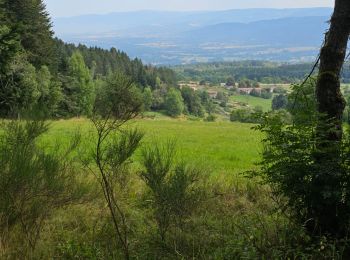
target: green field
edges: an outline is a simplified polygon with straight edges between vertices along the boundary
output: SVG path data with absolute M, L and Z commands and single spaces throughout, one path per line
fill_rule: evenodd
M 145 134 L 144 143 L 159 141 L 165 141 L 171 139 L 175 139 L 179 150 L 179 156 L 181 160 L 200 164 L 208 169 L 212 172 L 222 174 L 237 173 L 252 169 L 258 161 L 261 149 L 260 138 L 260 134 L 251 129 L 253 125 L 227 122 L 212 122 L 214 123 L 164 119 L 150 120 L 140 119 L 133 122 L 128 126 L 140 128 Z M 76 130 L 81 130 L 83 137 L 83 141 L 91 140 L 92 128 L 88 120 L 82 119 L 73 119 L 52 122 L 48 137 L 52 139 L 63 141 L 68 139 L 68 137 L 73 135 Z
M 262 107 L 263 111 L 266 112 L 270 110 L 271 110 L 272 103 L 272 99 L 265 99 L 248 95 L 234 95 L 230 97 L 231 101 L 236 102 L 244 103 L 248 105 L 252 108 L 254 108 L 258 106 Z

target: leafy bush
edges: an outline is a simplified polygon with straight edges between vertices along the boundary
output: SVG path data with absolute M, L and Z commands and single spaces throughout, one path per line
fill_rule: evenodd
M 259 108 L 257 109 L 259 110 L 252 110 L 248 108 L 247 109 L 243 108 L 241 109 L 236 109 L 232 111 L 230 117 L 230 121 L 234 122 L 236 121 L 244 123 L 257 123 L 261 122 L 260 120 L 260 116 L 261 112 Z
M 287 96 L 283 94 L 278 94 L 280 95 L 275 96 L 272 101 L 272 110 L 286 109 L 288 105 L 288 98 Z
M 349 144 L 350 136 L 348 132 L 340 145 L 340 153 L 330 153 L 321 149 L 317 145 L 319 136 L 315 134 L 320 124 L 321 115 L 317 114 L 314 93 L 314 84 L 312 80 L 303 85 L 293 87 L 293 92 L 289 98 L 295 98 L 290 107 L 292 118 L 292 124 L 286 125 L 285 121 L 277 113 L 273 116 L 266 114 L 263 122 L 257 129 L 261 130 L 266 136 L 264 140 L 265 149 L 263 155 L 261 174 L 266 182 L 271 185 L 275 193 L 287 199 L 287 206 L 293 209 L 293 213 L 300 223 L 304 223 L 310 233 L 317 232 L 317 235 L 330 235 L 334 238 L 345 238 L 349 230 L 350 208 L 350 181 L 349 177 L 350 164 L 348 159 L 350 155 Z
M 270 91 L 269 89 L 263 89 L 261 92 L 261 98 L 267 99 L 271 99 L 273 95 Z
M 280 94 L 287 94 L 287 89 L 286 89 L 282 87 L 276 87 L 275 89 L 274 87 L 273 93 Z
M 205 120 L 205 121 L 210 122 L 215 122 L 217 118 L 215 115 L 211 114 L 207 116 Z

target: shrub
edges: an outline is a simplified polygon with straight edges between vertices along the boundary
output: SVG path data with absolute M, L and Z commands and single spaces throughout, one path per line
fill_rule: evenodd
M 273 95 L 270 91 L 269 89 L 263 89 L 261 92 L 261 98 L 267 99 L 271 99 Z
M 48 131 L 48 125 L 41 121 L 13 121 L 5 123 L 0 135 L 0 161 L 1 165 L 0 176 L 0 243 L 5 249 L 9 246 L 9 251 L 13 250 L 13 254 L 24 258 L 29 257 L 34 250 L 42 229 L 45 222 L 55 210 L 71 204 L 80 200 L 85 192 L 84 187 L 80 186 L 72 169 L 72 158 L 70 155 L 75 149 L 79 143 L 79 136 L 72 139 L 69 147 L 64 149 L 62 153 L 58 152 L 60 146 L 55 145 L 55 150 L 51 152 L 49 148 L 45 147 L 39 145 L 39 139 Z M 17 249 L 15 241 L 19 243 Z
M 102 190 L 106 204 L 110 213 L 111 220 L 115 233 L 114 235 L 116 242 L 120 244 L 125 259 L 130 259 L 129 240 L 129 233 L 130 229 L 125 210 L 121 205 L 122 201 L 121 190 L 126 189 L 129 172 L 130 159 L 138 147 L 144 134 L 137 130 L 138 129 L 127 131 L 121 128 L 125 123 L 134 118 L 141 112 L 142 106 L 142 100 L 140 96 L 135 94 L 135 86 L 130 79 L 120 74 L 116 74 L 101 96 L 97 99 L 95 113 L 91 119 L 96 131 L 96 141 L 94 149 L 92 153 L 92 158 L 96 166 L 91 168 L 89 160 L 86 161 L 86 165 L 96 176 Z
M 215 122 L 217 118 L 215 115 L 211 114 L 207 116 L 205 120 L 205 121 L 210 122 Z
M 147 147 L 142 150 L 142 157 L 144 169 L 141 174 L 141 178 L 149 188 L 151 197 L 153 214 L 157 224 L 160 237 L 163 242 L 165 242 L 167 232 L 172 225 L 176 225 L 180 227 L 184 220 L 190 216 L 198 205 L 199 196 L 199 191 L 196 183 L 200 173 L 198 169 L 190 167 L 183 163 L 174 164 L 175 151 L 175 147 L 174 143 L 170 142 L 164 145 L 157 144 Z
M 272 110 L 286 109 L 288 105 L 288 100 L 287 96 L 283 94 L 278 94 L 280 95 L 275 96 L 272 101 Z
M 350 206 L 350 185 L 349 172 L 350 166 L 349 159 L 349 134 L 344 136 L 339 153 L 328 153 L 325 157 L 325 151 L 316 146 L 319 137 L 315 133 L 320 124 L 320 116 L 316 111 L 313 80 L 303 85 L 293 87 L 293 92 L 290 98 L 294 97 L 295 106 L 291 106 L 292 124 L 286 125 L 285 121 L 277 114 L 273 116 L 266 114 L 263 122 L 257 129 L 261 130 L 266 136 L 264 140 L 265 150 L 263 154 L 262 169 L 261 174 L 266 182 L 270 184 L 276 194 L 287 198 L 287 206 L 291 208 L 296 219 L 305 224 L 310 234 L 329 235 L 333 238 L 343 238 L 347 236 L 349 230 Z
M 282 87 L 276 87 L 275 89 L 274 87 L 273 93 L 280 94 L 286 94 L 287 93 L 287 89 L 286 89 Z
M 249 109 L 250 108 L 244 108 L 240 109 L 236 109 L 232 111 L 230 117 L 230 121 L 234 122 L 236 121 L 244 123 L 259 123 L 260 121 L 260 117 L 261 111 L 257 110 L 257 111 Z

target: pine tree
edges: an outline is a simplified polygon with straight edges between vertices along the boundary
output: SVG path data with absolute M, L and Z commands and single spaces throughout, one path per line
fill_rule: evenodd
M 43 65 L 49 65 L 53 66 L 55 62 L 53 34 L 51 22 L 48 14 L 46 10 L 46 7 L 42 0 L 4 0 L 7 13 L 8 13 L 11 24 L 15 24 L 17 31 L 20 36 L 22 46 L 27 52 L 29 62 L 39 69 Z
M 3 80 L 4 75 L 8 70 L 11 62 L 16 55 L 20 48 L 19 39 L 18 35 L 14 31 L 8 19 L 7 12 L 5 7 L 6 7 L 4 0 L 0 0 L 0 78 Z

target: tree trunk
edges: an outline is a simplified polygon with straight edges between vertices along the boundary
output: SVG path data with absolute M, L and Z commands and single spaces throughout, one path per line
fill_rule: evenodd
M 340 74 L 345 60 L 350 29 L 350 0 L 336 0 L 334 12 L 331 19 L 330 28 L 326 35 L 324 44 L 320 53 L 320 65 L 316 88 L 316 94 L 319 116 L 316 133 L 317 137 L 316 141 L 315 164 L 315 174 L 313 180 L 311 195 L 313 201 L 312 205 L 308 208 L 310 217 L 313 221 L 308 222 L 307 228 L 312 232 L 316 231 L 320 233 L 332 234 L 338 237 L 343 237 L 347 234 L 349 210 L 347 204 L 343 203 L 343 199 L 340 194 L 343 188 L 343 183 L 342 179 L 345 173 L 341 163 L 342 119 L 345 106 L 345 102 L 340 89 Z
M 318 79 L 316 89 L 316 94 L 318 105 L 318 112 L 322 114 L 319 130 L 321 130 L 320 147 L 329 146 L 326 144 L 335 143 L 342 140 L 342 118 L 345 105 L 345 101 L 340 90 L 340 73 L 343 66 L 346 54 L 347 46 L 350 30 L 350 0 L 336 0 L 334 12 L 332 16 L 330 28 L 326 36 L 325 43 L 321 50 L 320 59 L 320 66 Z M 327 126 L 324 125 L 326 121 Z

